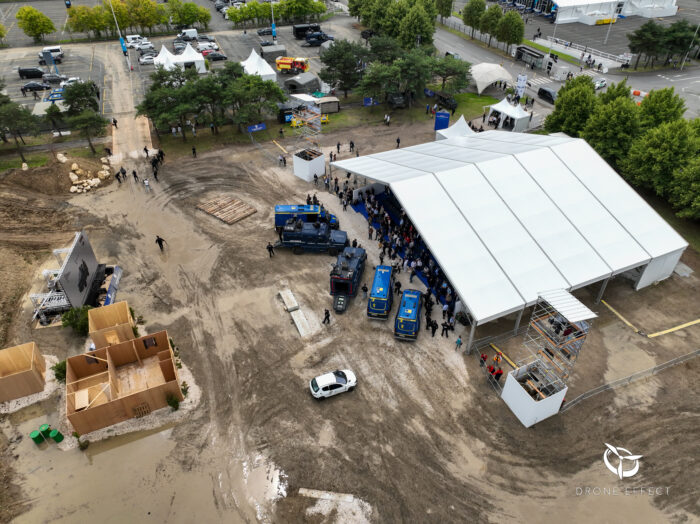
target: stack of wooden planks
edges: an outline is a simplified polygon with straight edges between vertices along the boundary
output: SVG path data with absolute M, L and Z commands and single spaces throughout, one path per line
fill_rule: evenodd
M 257 210 L 248 204 L 236 198 L 225 196 L 220 196 L 211 200 L 198 204 L 197 208 L 213 216 L 230 225 L 239 221 L 257 212 Z

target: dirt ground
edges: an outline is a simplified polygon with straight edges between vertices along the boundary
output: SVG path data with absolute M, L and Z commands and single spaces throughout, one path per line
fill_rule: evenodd
M 281 249 L 270 260 L 264 246 L 273 239 L 273 204 L 300 202 L 314 188 L 275 166 L 277 154 L 273 144 L 260 149 L 251 144 L 164 164 L 160 181 L 149 194 L 131 181 L 70 198 L 48 195 L 1 179 L 0 290 L 2 313 L 10 320 L 6 344 L 35 339 L 43 352 L 63 357 L 80 352 L 82 342 L 59 328 L 31 330 L 29 302 L 22 294 L 40 277 L 35 272 L 53 248 L 69 240 L 74 230 L 85 228 L 100 262 L 121 264 L 125 271 L 119 293 L 146 319 L 146 331 L 167 328 L 203 392 L 201 406 L 189 420 L 178 425 L 93 443 L 86 453 L 37 448 L 27 436 L 31 428 L 55 417 L 55 400 L 0 418 L 3 491 L 1 522 L 73 522 L 93 518 L 108 522 L 142 521 L 319 522 L 500 522 L 557 520 L 575 522 L 692 522 L 700 518 L 697 493 L 698 417 L 700 362 L 695 360 L 628 387 L 591 398 L 565 413 L 525 430 L 485 382 L 476 358 L 454 352 L 454 339 L 431 338 L 423 331 L 413 345 L 393 340 L 390 323 L 369 322 L 360 297 L 309 340 L 301 340 L 277 294 L 288 285 L 313 326 L 318 326 L 324 309 L 331 305 L 327 278 L 333 259 L 326 255 L 295 256 Z M 649 340 L 634 334 L 609 313 L 597 307 L 601 316 L 582 356 L 571 386 L 583 390 L 698 348 L 700 326 Z M 607 289 L 606 300 L 630 320 L 652 332 L 700 317 L 697 255 L 683 258 L 697 272 L 686 280 L 677 276 L 643 293 L 634 293 L 627 282 L 618 279 Z M 364 153 L 392 148 L 398 135 L 405 146 L 432 139 L 430 129 L 383 128 L 324 137 L 326 149 L 352 138 Z M 309 398 L 308 380 L 321 372 L 345 367 L 353 369 L 360 379 L 357 391 L 320 403 Z M 256 207 L 257 213 L 231 227 L 195 209 L 197 203 L 220 194 L 234 196 Z M 645 456 L 635 481 L 618 482 L 601 461 L 606 441 Z M 367 225 L 359 214 L 341 211 L 337 199 L 321 191 L 318 196 L 339 216 L 342 228 L 364 245 Z M 577 488 L 594 487 L 669 487 L 662 495 L 577 496 Z M 369 244 L 368 281 L 379 256 L 374 242 Z M 168 241 L 164 255 L 153 242 L 157 233 Z M 305 490 L 330 492 L 319 499 Z M 144 161 L 131 160 L 141 170 Z

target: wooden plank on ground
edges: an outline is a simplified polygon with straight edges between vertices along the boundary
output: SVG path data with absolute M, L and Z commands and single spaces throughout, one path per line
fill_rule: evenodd
M 200 203 L 197 208 L 209 214 L 230 225 L 250 216 L 258 211 L 255 208 L 244 202 L 233 197 L 223 196 L 219 196 L 208 201 Z

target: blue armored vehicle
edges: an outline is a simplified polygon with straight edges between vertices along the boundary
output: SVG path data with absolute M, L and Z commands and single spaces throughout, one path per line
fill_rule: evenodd
M 347 244 L 347 232 L 336 230 L 331 230 L 328 224 L 319 222 L 311 223 L 306 223 L 299 219 L 289 219 L 279 232 L 279 240 L 273 247 L 285 247 L 292 248 L 293 254 L 300 254 L 306 251 L 327 252 L 333 256 L 337 255 Z

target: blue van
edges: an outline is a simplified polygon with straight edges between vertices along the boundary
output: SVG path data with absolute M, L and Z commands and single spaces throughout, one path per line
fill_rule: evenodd
M 403 292 L 400 305 L 395 320 L 394 334 L 396 338 L 407 340 L 416 340 L 421 322 L 421 311 L 422 295 L 420 291 L 408 289 Z
M 290 218 L 299 219 L 306 223 L 323 222 L 327 222 L 332 229 L 339 229 L 339 222 L 336 216 L 327 212 L 325 208 L 321 205 L 275 205 L 275 227 L 279 232 L 285 225 Z
M 392 291 L 393 285 L 393 276 L 391 266 L 383 265 L 379 265 L 376 269 L 372 286 L 369 297 L 367 309 L 367 317 L 376 319 L 387 320 L 392 307 L 393 295 Z

